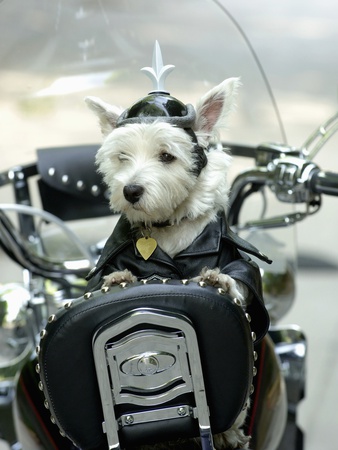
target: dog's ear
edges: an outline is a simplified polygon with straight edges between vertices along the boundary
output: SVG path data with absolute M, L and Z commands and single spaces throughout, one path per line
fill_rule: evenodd
M 194 127 L 194 131 L 210 136 L 217 133 L 218 129 L 226 126 L 226 120 L 229 114 L 234 110 L 238 87 L 241 85 L 239 78 L 229 78 L 224 81 L 209 91 L 197 102 L 196 109 L 196 117 Z
M 105 137 L 113 131 L 116 127 L 117 120 L 123 110 L 115 106 L 109 104 L 96 97 L 86 97 L 85 101 L 89 108 L 98 116 L 102 134 Z

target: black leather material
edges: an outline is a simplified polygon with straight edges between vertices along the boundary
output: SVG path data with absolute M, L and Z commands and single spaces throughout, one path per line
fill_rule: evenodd
M 267 262 L 272 262 L 255 247 L 235 234 L 228 226 L 226 216 L 220 213 L 217 221 L 209 223 L 198 237 L 185 249 L 172 258 L 158 246 L 149 259 L 144 260 L 136 248 L 137 234 L 131 227 L 126 217 L 122 215 L 106 243 L 101 256 L 96 266 L 87 277 L 89 281 L 88 288 L 93 290 L 100 288 L 103 282 L 102 277 L 116 271 L 127 269 L 139 279 L 156 276 L 164 278 L 181 279 L 186 278 L 191 279 L 199 275 L 203 267 L 214 268 L 218 267 L 222 273 L 227 274 L 233 278 L 242 282 L 247 286 L 251 295 L 248 302 L 247 312 L 251 315 L 252 320 L 251 327 L 256 334 L 258 342 L 266 333 L 269 326 L 269 315 L 264 305 L 260 271 L 256 263 L 252 261 L 246 253 L 251 254 Z
M 156 282 L 143 285 L 137 283 L 126 288 L 114 287 L 107 293 L 94 292 L 90 299 L 81 298 L 74 301 L 70 308 L 58 311 L 56 319 L 46 325 L 46 334 L 41 341 L 41 349 L 39 354 L 40 374 L 45 395 L 49 403 L 51 412 L 60 428 L 83 450 L 93 449 L 106 442 L 102 430 L 103 417 L 92 351 L 92 337 L 98 327 L 136 308 L 145 307 L 181 313 L 188 317 L 194 325 L 199 345 L 213 432 L 218 433 L 229 428 L 245 404 L 252 381 L 253 367 L 253 345 L 250 326 L 241 307 L 237 306 L 227 295 L 223 295 L 211 287 L 201 287 L 195 283 L 184 285 L 179 281 L 172 281 L 167 284 Z M 190 437 L 197 434 L 196 422 L 190 419 L 184 423 L 174 419 L 172 421 L 143 426 L 126 427 L 121 434 L 121 439 L 129 445 L 138 443 L 171 438 Z
M 95 165 L 95 156 L 99 146 L 92 145 L 84 145 L 82 146 L 61 147 L 41 149 L 37 151 L 38 160 L 37 164 L 40 177 L 38 183 L 43 209 L 51 213 L 64 220 L 76 220 L 84 218 L 90 218 L 110 215 L 109 203 L 106 192 L 108 188 L 103 184 L 101 176 L 97 173 Z

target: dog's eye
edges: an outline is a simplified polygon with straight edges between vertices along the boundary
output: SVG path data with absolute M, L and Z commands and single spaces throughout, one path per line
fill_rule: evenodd
M 159 160 L 164 163 L 169 163 L 173 162 L 176 158 L 171 154 L 166 152 L 162 152 L 159 158 Z
M 126 161 L 128 159 L 126 154 L 124 153 L 120 153 L 118 156 L 119 161 L 124 162 L 122 161 Z

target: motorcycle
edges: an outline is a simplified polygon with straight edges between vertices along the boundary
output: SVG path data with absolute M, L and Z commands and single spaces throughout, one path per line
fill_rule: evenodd
M 267 337 L 257 345 L 250 330 L 250 320 L 234 302 L 223 293 L 203 285 L 145 280 L 133 288 L 124 286 L 102 293 L 86 294 L 84 277 L 94 265 L 102 247 L 81 225 L 76 234 L 66 223 L 75 219 L 85 223 L 95 217 L 104 217 L 111 222 L 110 231 L 116 219 L 108 210 L 104 187 L 94 169 L 94 155 L 98 146 L 75 146 L 40 150 L 37 163 L 15 167 L 0 175 L 0 186 L 13 185 L 16 204 L 1 204 L 1 246 L 10 258 L 24 268 L 22 285 L 12 284 L 2 287 L 0 303 L 2 344 L 0 423 L 1 434 L 14 448 L 30 449 L 117 448 L 179 437 L 201 436 L 202 449 L 213 449 L 211 430 L 221 431 L 231 423 L 251 396 L 251 410 L 246 428 L 255 449 L 303 449 L 302 434 L 297 425 L 297 406 L 304 396 L 305 380 L 306 338 L 300 328 L 279 326 L 278 321 L 291 308 L 295 289 L 293 248 L 286 250 L 275 237 L 278 232 L 289 232 L 293 225 L 319 210 L 321 194 L 338 195 L 337 174 L 322 172 L 312 159 L 337 128 L 337 114 L 318 129 L 300 149 L 278 144 L 266 144 L 256 147 L 223 143 L 235 157 L 254 160 L 253 167 L 242 171 L 233 180 L 228 215 L 231 226 L 239 233 L 265 251 L 276 262 L 270 267 L 261 264 L 265 299 L 272 323 Z M 305 205 L 305 212 L 290 211 L 271 217 L 269 208 L 272 196 L 281 205 Z M 83 183 L 84 189 L 63 182 L 51 184 L 51 168 Z M 191 309 L 178 309 L 175 298 L 185 298 L 199 297 L 198 317 Z M 42 209 L 34 208 L 29 183 L 37 178 Z M 70 326 L 79 314 L 87 320 L 77 325 L 87 333 L 74 337 Z M 210 313 L 205 304 L 214 306 L 213 330 L 203 327 L 203 316 Z M 256 220 L 252 220 L 253 210 L 257 211 L 253 198 L 257 195 L 262 202 L 262 215 Z M 97 305 L 100 315 L 94 319 L 90 330 L 85 326 L 92 313 L 90 305 Z M 113 318 L 109 308 L 119 302 L 125 305 Z M 150 385 L 151 374 L 161 373 L 160 384 Z M 230 310 L 230 318 L 219 308 L 220 297 Z M 158 301 L 159 291 L 171 303 L 171 309 Z M 67 341 L 56 333 L 59 323 L 66 332 Z M 219 354 L 232 355 L 221 364 Z M 130 294 L 136 303 L 130 315 Z M 228 414 L 222 415 L 220 408 L 228 404 Z M 156 348 L 148 351 L 149 342 L 156 342 Z M 116 374 L 118 389 L 110 383 Z M 224 385 L 229 387 L 220 392 L 214 388 Z M 101 232 L 104 237 L 107 226 L 104 222 Z M 172 361 L 180 361 L 180 372 Z M 90 343 L 82 349 L 82 339 Z M 144 305 L 144 297 L 153 298 Z M 233 348 L 233 342 L 240 342 L 239 347 Z M 109 358 L 111 370 L 104 362 Z M 9 216 L 17 214 L 17 222 Z M 124 403 L 134 406 L 130 411 Z M 243 221 L 243 214 L 250 218 Z

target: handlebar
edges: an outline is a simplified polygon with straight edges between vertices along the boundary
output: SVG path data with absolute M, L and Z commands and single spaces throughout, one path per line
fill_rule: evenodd
M 314 192 L 318 194 L 324 194 L 334 196 L 338 196 L 338 174 L 333 172 L 324 172 L 318 170 L 313 173 L 309 181 L 310 189 Z
M 338 173 L 321 171 L 317 165 L 306 157 L 303 148 L 299 150 L 282 144 L 263 144 L 254 150 L 250 147 L 250 156 L 255 156 L 256 166 L 241 173 L 234 180 L 231 188 L 228 209 L 229 224 L 238 226 L 238 219 L 240 211 L 245 199 L 254 192 L 263 191 L 263 187 L 268 187 L 275 195 L 279 201 L 292 204 L 306 204 L 306 212 L 298 212 L 288 215 L 262 219 L 245 224 L 244 228 L 258 227 L 265 228 L 288 226 L 302 220 L 310 214 L 317 211 L 321 204 L 321 194 L 325 194 L 338 197 Z M 316 209 L 310 212 L 310 208 Z

